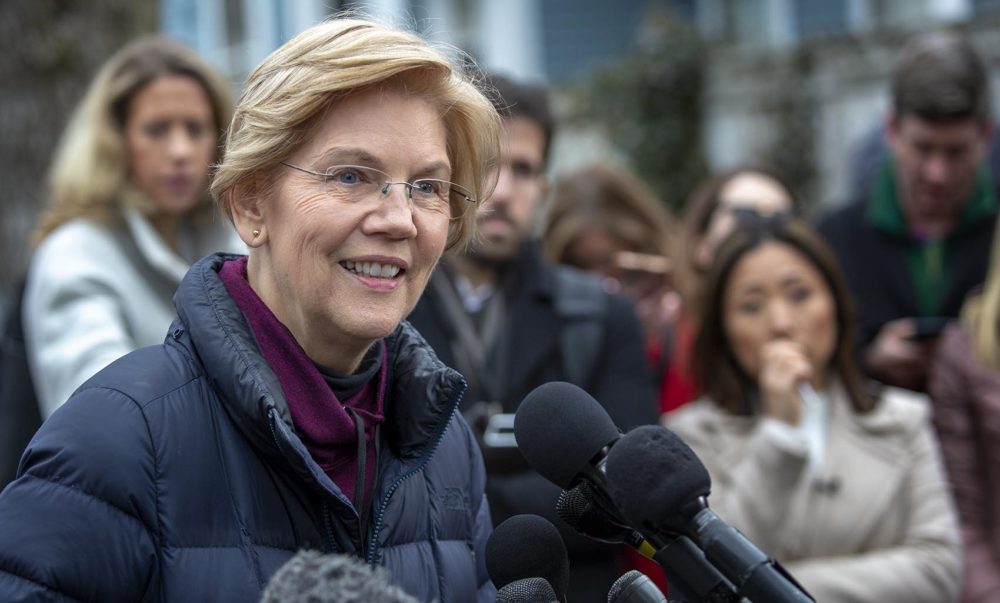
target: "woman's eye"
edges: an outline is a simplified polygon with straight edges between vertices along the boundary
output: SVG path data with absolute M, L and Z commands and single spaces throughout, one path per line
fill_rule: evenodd
M 747 314 L 755 314 L 759 312 L 762 308 L 762 303 L 753 301 L 749 301 L 737 304 L 737 309 L 740 313 Z
M 789 294 L 790 299 L 794 302 L 800 303 L 808 300 L 812 293 L 811 289 L 802 287 L 804 288 L 796 288 L 791 290 Z
M 165 122 L 153 122 L 146 124 L 143 128 L 144 133 L 150 137 L 157 138 L 164 136 L 168 130 L 168 124 Z
M 327 172 L 327 177 L 340 184 L 349 185 L 354 185 L 360 183 L 362 180 L 361 174 L 356 170 L 342 170 L 331 173 Z
M 187 126 L 188 135 L 193 139 L 197 139 L 202 137 L 208 133 L 208 129 L 204 124 L 193 122 L 189 122 Z
M 439 193 L 442 187 L 434 181 L 422 180 L 413 183 L 413 187 L 420 193 L 426 195 L 435 195 Z

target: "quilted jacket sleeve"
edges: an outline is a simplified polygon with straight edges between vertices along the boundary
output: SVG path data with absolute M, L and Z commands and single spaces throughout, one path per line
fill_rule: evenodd
M 989 425 L 994 424 L 997 413 L 989 413 L 990 409 L 1000 409 L 1000 397 L 988 383 L 978 382 L 975 375 L 984 371 L 973 353 L 969 333 L 962 327 L 949 327 L 942 337 L 930 380 L 930 393 L 934 401 L 934 423 L 961 522 L 963 541 L 963 601 L 967 603 L 983 603 L 1000 599 L 1000 558 L 996 556 L 992 530 L 994 502 L 987 477 L 992 439 L 981 434 L 989 434 Z
M 112 389 L 83 388 L 44 424 L 24 452 L 17 479 L 0 494 L 0 601 L 74 600 L 83 601 L 141 601 L 155 598 L 158 581 L 156 494 L 156 464 L 149 431 L 140 408 L 127 396 Z

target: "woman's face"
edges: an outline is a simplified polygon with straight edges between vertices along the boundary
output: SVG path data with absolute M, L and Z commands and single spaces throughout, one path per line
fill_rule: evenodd
M 597 228 L 590 228 L 578 234 L 567 246 L 563 254 L 564 262 L 584 270 L 608 276 L 613 276 L 612 256 L 615 252 L 623 250 L 625 246 L 604 230 Z
M 411 205 L 405 185 L 389 186 L 388 194 L 360 199 L 333 196 L 323 178 L 280 165 L 272 193 L 259 204 L 258 236 L 248 235 L 247 225 L 236 224 L 252 249 L 248 271 L 252 286 L 314 361 L 342 372 L 352 372 L 371 343 L 391 333 L 414 307 L 444 249 L 449 231 L 450 213 L 447 208 L 436 210 Z M 451 180 L 451 166 L 446 144 L 446 128 L 437 108 L 426 100 L 390 89 L 366 91 L 343 98 L 315 124 L 313 138 L 285 162 L 324 174 L 333 165 L 359 165 L 384 171 L 394 182 L 411 182 L 422 177 Z M 341 175 L 352 183 L 357 172 Z
M 733 267 L 723 292 L 723 318 L 725 335 L 739 365 L 750 377 L 757 378 L 761 369 L 761 349 L 765 344 L 778 339 L 786 339 L 800 345 L 813 367 L 816 382 L 825 383 L 825 371 L 833 356 L 837 337 L 836 308 L 834 298 L 821 273 L 803 254 L 785 243 L 768 242 L 746 253 Z
M 793 201 L 780 183 L 767 175 L 755 172 L 744 172 L 733 177 L 720 189 L 718 205 L 713 213 L 705 233 L 696 250 L 696 261 L 700 270 L 707 271 L 711 265 L 718 247 L 727 236 L 733 232 L 738 224 L 737 214 L 741 211 L 750 211 L 761 216 L 767 216 L 777 213 L 791 213 Z
M 210 165 L 214 160 L 218 141 L 211 103 L 203 86 L 192 77 L 181 75 L 164 75 L 156 78 L 140 89 L 129 102 L 125 127 L 125 136 L 132 182 L 152 203 L 158 215 L 180 216 L 192 210 L 205 195 Z

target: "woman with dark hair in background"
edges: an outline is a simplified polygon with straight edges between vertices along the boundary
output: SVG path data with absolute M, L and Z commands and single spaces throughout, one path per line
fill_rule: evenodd
M 681 297 L 681 313 L 675 324 L 675 344 L 671 363 L 664 382 L 661 398 L 664 412 L 672 410 L 693 399 L 698 394 L 690 373 L 691 350 L 698 327 L 699 313 L 702 306 L 701 294 L 702 282 L 713 262 L 717 246 L 745 220 L 760 216 L 794 213 L 798 205 L 788 185 L 775 172 L 757 167 L 741 167 L 717 174 L 700 184 L 687 200 L 682 218 L 681 229 L 673 255 L 673 273 L 674 283 Z
M 932 603 L 955 600 L 960 584 L 959 534 L 930 420 L 930 406 L 925 397 L 892 388 L 868 391 L 849 340 L 853 325 L 849 296 L 829 249 L 809 228 L 780 216 L 745 224 L 722 243 L 704 283 L 702 318 L 694 349 L 694 373 L 705 397 L 666 416 L 666 422 L 702 459 L 712 479 L 711 504 L 718 514 L 783 564 L 818 601 L 837 603 L 900 601 Z
M 675 234 L 674 221 L 662 203 L 637 175 L 624 168 L 595 163 L 565 175 L 554 185 L 542 240 L 543 250 L 551 261 L 606 276 L 607 287 L 625 294 L 633 301 L 644 328 L 648 354 L 658 380 L 662 378 L 672 344 L 671 327 L 679 302 L 670 281 L 671 263 L 669 257 Z

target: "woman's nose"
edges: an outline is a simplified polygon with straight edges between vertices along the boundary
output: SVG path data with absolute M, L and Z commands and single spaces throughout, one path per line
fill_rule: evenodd
M 793 325 L 793 319 L 788 305 L 779 301 L 770 304 L 768 314 L 769 326 L 771 331 L 774 336 L 787 336 L 791 333 Z
M 370 232 L 387 234 L 395 238 L 407 238 L 415 236 L 417 228 L 414 219 L 415 210 L 410 199 L 408 186 L 389 186 L 386 194 L 380 195 L 377 201 L 378 205 L 371 213 L 366 221 L 366 225 Z
M 184 160 L 190 157 L 194 144 L 194 142 L 189 134 L 182 128 L 173 128 L 170 133 L 167 142 L 167 150 L 171 159 L 176 160 Z

